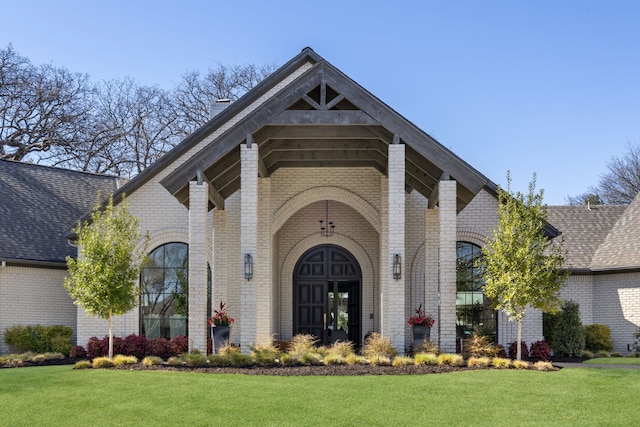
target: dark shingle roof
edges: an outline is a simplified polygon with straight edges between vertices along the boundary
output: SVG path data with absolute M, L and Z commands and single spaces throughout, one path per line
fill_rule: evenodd
M 611 231 L 596 252 L 591 265 L 591 270 L 632 269 L 640 269 L 640 196 L 638 194 L 632 202 L 618 219 Z
M 563 247 L 567 252 L 567 263 L 574 270 L 588 270 L 599 247 L 605 240 L 616 222 L 620 218 L 627 206 L 610 205 L 582 206 L 548 206 L 548 222 L 559 230 L 564 241 Z
M 4 160 L 0 160 L 0 260 L 29 263 L 33 262 L 64 263 L 66 255 L 75 255 L 76 251 L 61 234 L 80 217 L 92 208 L 96 201 L 98 192 L 105 197 L 117 189 L 117 178 L 111 176 L 99 175 L 50 167 Z

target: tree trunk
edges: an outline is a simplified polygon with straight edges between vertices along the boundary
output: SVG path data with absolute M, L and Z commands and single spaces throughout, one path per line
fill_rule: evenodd
M 518 320 L 517 342 L 517 351 L 516 358 L 519 362 L 521 359 L 521 352 L 522 332 L 522 320 Z
M 109 314 L 109 359 L 113 359 L 113 337 L 112 318 L 112 313 L 110 309 Z

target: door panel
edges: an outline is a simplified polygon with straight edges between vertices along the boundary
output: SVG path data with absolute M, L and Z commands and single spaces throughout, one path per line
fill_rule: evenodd
M 358 263 L 351 254 L 338 246 L 330 245 L 323 245 L 307 251 L 299 260 L 294 271 L 294 334 L 311 334 L 317 337 L 321 344 L 329 344 L 337 340 L 349 340 L 359 347 L 361 334 L 360 325 L 361 307 L 360 303 L 361 273 Z

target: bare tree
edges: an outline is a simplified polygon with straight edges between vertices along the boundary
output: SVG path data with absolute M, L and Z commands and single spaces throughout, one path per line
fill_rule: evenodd
M 590 205 L 599 204 L 620 205 L 629 204 L 640 191 L 640 145 L 634 145 L 628 141 L 628 150 L 626 154 L 621 157 L 614 157 L 606 164 L 607 172 L 601 176 L 598 185 L 589 187 L 588 191 L 575 197 L 567 196 L 565 199 L 569 205 L 592 204 Z
M 87 106 L 84 100 L 87 93 L 90 89 L 88 76 L 48 65 L 33 66 L 27 58 L 19 56 L 10 44 L 6 49 L 0 50 L 0 158 L 21 161 L 31 153 L 48 151 L 52 146 L 72 144 L 76 139 L 87 111 Z
M 155 86 L 140 86 L 133 79 L 115 80 L 91 84 L 87 75 L 73 74 L 63 68 L 57 68 L 47 65 L 36 67 L 26 58 L 20 56 L 10 47 L 0 51 L 0 158 L 19 160 L 29 159 L 42 163 L 98 173 L 110 173 L 125 177 L 137 175 L 183 139 L 208 122 L 221 108 L 221 100 L 232 102 L 251 89 L 275 69 L 274 65 L 259 67 L 254 65 L 234 66 L 218 65 L 216 69 L 210 69 L 203 78 L 198 72 L 190 72 L 184 75 L 180 84 L 171 91 L 165 91 Z
M 204 125 L 221 110 L 221 102 L 232 102 L 254 87 L 262 80 L 274 71 L 275 65 L 270 65 L 259 67 L 253 64 L 238 66 L 226 66 L 219 64 L 216 69 L 209 69 L 204 78 L 198 71 L 190 71 L 183 75 L 182 80 L 173 92 L 177 119 L 174 124 L 175 133 L 185 137 Z
M 56 165 L 87 171 L 102 173 L 110 172 L 125 177 L 131 177 L 138 174 L 161 156 L 177 143 L 178 139 L 172 132 L 172 124 L 175 118 L 169 97 L 166 92 L 158 88 L 137 85 L 133 79 L 128 78 L 122 81 L 116 80 L 103 82 L 95 85 L 91 101 L 90 126 L 86 126 L 80 142 L 74 146 L 59 147 L 45 160 Z

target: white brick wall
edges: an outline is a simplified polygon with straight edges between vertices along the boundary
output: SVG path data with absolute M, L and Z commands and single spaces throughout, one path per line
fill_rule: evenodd
M 76 308 L 63 284 L 67 271 L 41 268 L 5 266 L 0 269 L 0 355 L 10 352 L 4 341 L 4 331 L 8 328 L 17 324 L 24 326 L 38 324 L 46 326 L 53 325 L 65 325 L 76 329 Z M 75 343 L 75 335 L 73 339 Z

